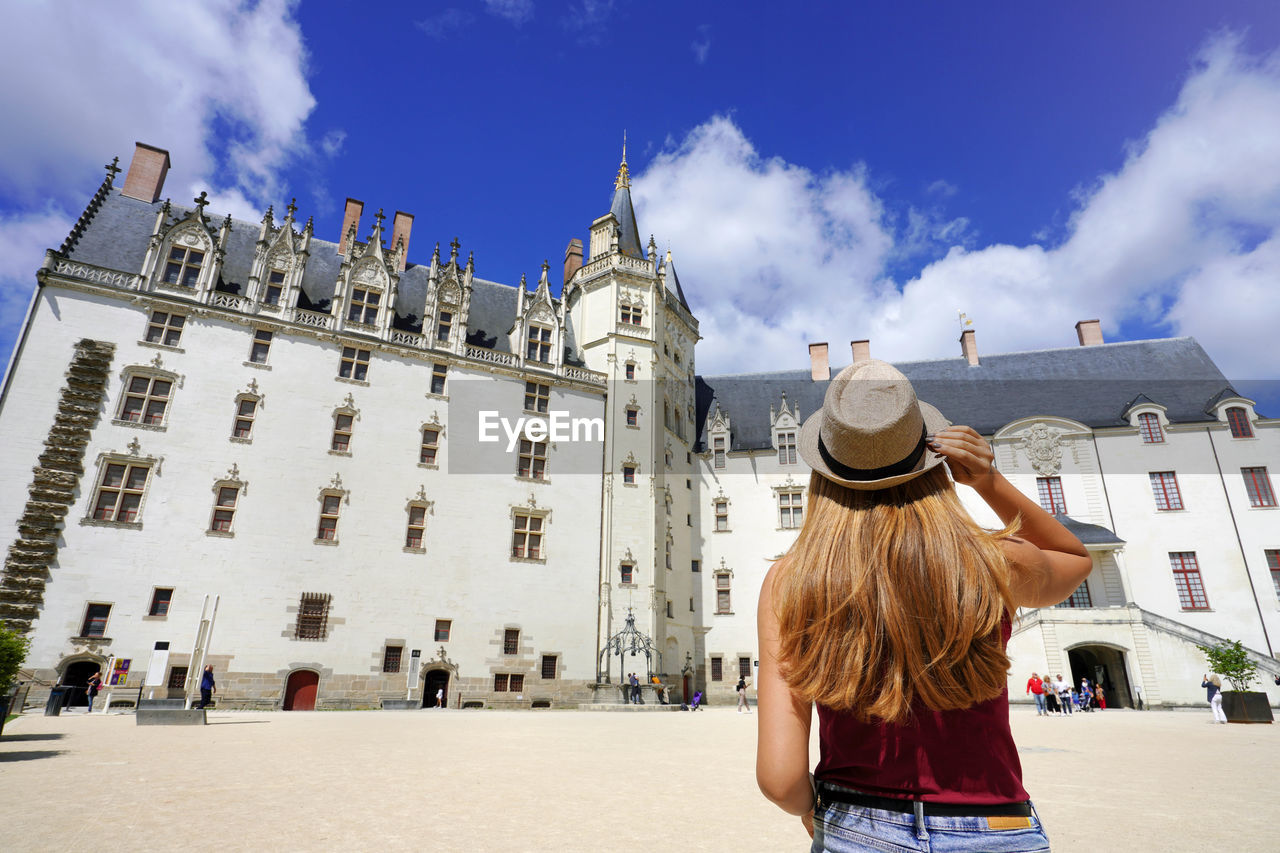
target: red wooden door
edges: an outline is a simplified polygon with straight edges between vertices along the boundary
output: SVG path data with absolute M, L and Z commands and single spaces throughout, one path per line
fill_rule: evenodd
M 319 677 L 317 672 L 306 670 L 300 670 L 290 674 L 286 687 L 283 709 L 287 711 L 314 711 Z

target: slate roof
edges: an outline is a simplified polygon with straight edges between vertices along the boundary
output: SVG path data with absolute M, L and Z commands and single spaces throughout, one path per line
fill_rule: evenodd
M 981 356 L 979 366 L 970 366 L 963 357 L 895 364 L 913 383 L 919 398 L 935 405 L 954 423 L 963 423 L 988 436 L 1018 418 L 1043 415 L 1071 418 L 1092 428 L 1128 426 L 1122 416 L 1129 403 L 1142 393 L 1166 408 L 1171 423 L 1210 422 L 1204 406 L 1230 384 L 1192 337 L 1176 338 Z M 784 391 L 790 406 L 799 405 L 802 420 L 820 408 L 829 380 L 813 382 L 808 369 L 767 373 L 696 377 L 697 448 L 702 450 L 708 414 L 717 402 L 731 419 L 731 450 L 768 448 L 772 443 L 768 414 L 771 403 L 777 409 Z
M 1108 528 L 1101 526 L 1080 521 L 1063 514 L 1059 514 L 1054 517 L 1085 545 L 1122 545 L 1126 542 Z
M 628 186 L 624 185 L 615 189 L 612 200 L 610 212 L 616 217 L 620 227 L 619 244 L 619 250 L 624 254 L 637 259 L 645 259 L 640 242 L 638 228 Z
M 666 286 L 669 291 L 673 291 L 680 303 L 686 310 L 692 313 L 684 294 L 673 262 L 666 262 Z
M 123 196 L 118 189 L 112 188 L 68 255 L 74 260 L 135 274 L 141 270 L 149 240 L 162 202 L 149 203 Z M 518 287 L 473 278 L 472 301 L 466 340 L 473 344 L 508 351 L 507 331 L 514 325 Z M 336 243 L 312 236 L 298 307 L 329 313 L 341 262 Z M 261 223 L 234 220 L 217 290 L 243 295 L 251 270 Z M 429 265 L 408 263 L 400 278 L 394 327 L 421 331 Z M 171 215 L 178 217 L 186 216 L 192 208 L 171 204 Z M 210 224 L 217 230 L 223 219 L 210 212 Z M 630 213 L 631 231 L 635 233 L 634 212 Z M 624 208 L 631 210 L 628 193 Z

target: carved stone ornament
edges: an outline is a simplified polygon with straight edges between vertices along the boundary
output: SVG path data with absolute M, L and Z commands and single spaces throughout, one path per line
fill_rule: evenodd
M 352 277 L 354 280 L 363 284 L 382 286 L 385 280 L 385 276 L 378 268 L 376 261 L 371 261 L 361 265 Z
M 1017 446 L 1025 452 L 1031 465 L 1036 472 L 1044 476 L 1056 476 L 1061 468 L 1062 452 L 1060 438 L 1062 432 L 1051 428 L 1042 422 L 1036 422 L 1019 439 Z

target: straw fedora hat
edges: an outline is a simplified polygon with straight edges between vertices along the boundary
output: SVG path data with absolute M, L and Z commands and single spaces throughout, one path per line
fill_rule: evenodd
M 846 367 L 828 384 L 822 409 L 810 416 L 802 426 L 798 449 L 801 456 L 812 469 L 833 482 L 859 490 L 884 489 L 910 480 L 943 463 L 943 459 L 927 451 L 926 439 L 951 424 L 934 406 L 918 400 L 909 380 L 893 366 L 880 360 L 869 360 Z

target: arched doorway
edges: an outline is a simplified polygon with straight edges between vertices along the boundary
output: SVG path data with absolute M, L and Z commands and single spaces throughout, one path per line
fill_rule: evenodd
M 64 707 L 87 707 L 87 687 L 89 676 L 95 672 L 100 672 L 102 667 L 100 662 L 93 660 L 81 660 L 70 664 L 66 667 L 61 680 L 61 685 L 76 689 L 68 690 L 64 698 Z
M 283 706 L 284 711 L 309 711 L 315 708 L 318 686 L 319 674 L 311 670 L 297 670 L 289 675 L 286 685 Z
M 1071 679 L 1073 686 L 1078 687 L 1082 678 L 1087 678 L 1096 685 L 1101 684 L 1104 689 L 1108 708 L 1134 708 L 1135 704 L 1128 677 L 1124 649 L 1098 644 L 1085 644 L 1067 650 L 1071 669 Z
M 448 698 L 449 672 L 442 669 L 432 669 L 425 674 L 422 701 L 422 708 L 434 708 L 438 706 L 447 706 Z M 442 698 L 438 704 L 437 700 L 437 692 Z

